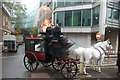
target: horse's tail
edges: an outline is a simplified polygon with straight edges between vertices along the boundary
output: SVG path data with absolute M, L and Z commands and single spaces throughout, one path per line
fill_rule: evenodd
M 85 48 L 80 47 L 74 50 L 74 52 L 75 52 L 77 57 L 81 60 L 82 57 L 83 61 L 79 61 L 83 63 L 84 61 L 84 52 Z

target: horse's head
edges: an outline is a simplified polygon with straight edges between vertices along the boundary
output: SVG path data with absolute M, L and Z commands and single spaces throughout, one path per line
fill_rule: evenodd
M 105 49 L 113 49 L 113 47 L 109 39 L 103 42 L 105 47 L 107 48 Z
M 108 45 L 107 46 L 108 49 L 113 49 L 113 47 L 109 39 L 107 41 Z

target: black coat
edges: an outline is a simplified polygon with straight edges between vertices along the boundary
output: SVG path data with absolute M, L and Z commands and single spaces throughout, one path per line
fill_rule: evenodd
M 62 35 L 61 30 L 61 28 L 57 26 L 56 26 L 53 31 L 54 38 L 60 38 L 60 35 Z
M 120 66 L 120 53 L 118 53 L 117 56 L 117 66 Z
M 46 36 L 49 37 L 51 36 L 49 35 L 53 35 L 53 29 L 51 27 L 47 27 L 46 32 Z

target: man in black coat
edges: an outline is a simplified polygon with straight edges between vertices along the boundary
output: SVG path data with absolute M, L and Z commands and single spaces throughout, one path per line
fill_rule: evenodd
M 117 62 L 118 70 L 117 74 L 119 74 L 120 76 L 120 53 L 118 51 L 117 58 Z
M 52 55 L 50 53 L 51 45 L 48 44 L 50 44 L 53 37 L 53 28 L 52 27 L 54 26 L 50 25 L 52 26 L 47 27 L 46 32 L 45 45 L 45 53 L 46 61 L 49 62 L 51 61 Z

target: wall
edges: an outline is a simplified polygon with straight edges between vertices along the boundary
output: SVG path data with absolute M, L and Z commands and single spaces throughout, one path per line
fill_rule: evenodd
M 82 47 L 86 48 L 91 46 L 91 34 L 86 34 L 72 33 L 66 33 L 68 34 L 64 34 L 67 36 L 71 43 L 75 43 L 74 46 L 73 46 L 69 49 L 74 49 L 78 47 Z

